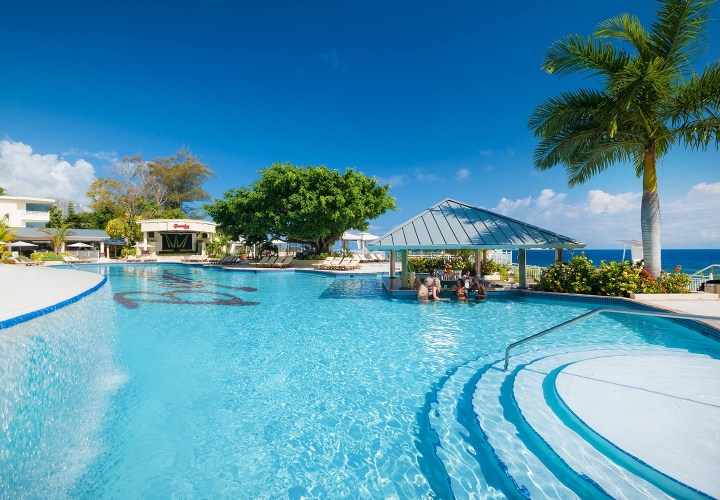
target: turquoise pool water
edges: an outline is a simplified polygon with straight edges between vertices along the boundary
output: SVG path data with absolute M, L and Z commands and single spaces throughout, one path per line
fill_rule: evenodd
M 489 300 L 481 304 L 446 302 L 432 304 L 387 299 L 378 278 L 335 278 L 302 273 L 246 273 L 168 265 L 83 268 L 108 275 L 109 285 L 79 302 L 47 316 L 0 331 L 0 496 L 102 498 L 128 497 L 327 498 L 445 498 L 450 494 L 443 465 L 434 453 L 435 436 L 426 416 L 434 391 L 448 373 L 472 359 L 503 351 L 508 343 L 591 310 L 595 305 L 514 298 Z M 532 348 L 576 344 L 668 345 L 720 356 L 719 344 L 696 332 L 657 318 L 594 317 L 535 343 Z

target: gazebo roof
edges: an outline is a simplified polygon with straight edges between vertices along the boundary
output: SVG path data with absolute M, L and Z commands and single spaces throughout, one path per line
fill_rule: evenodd
M 487 210 L 472 206 L 450 199 L 445 199 L 382 236 L 367 248 L 375 250 L 402 250 L 406 249 L 427 250 L 454 249 L 569 249 L 585 247 L 585 244 L 568 237 Z

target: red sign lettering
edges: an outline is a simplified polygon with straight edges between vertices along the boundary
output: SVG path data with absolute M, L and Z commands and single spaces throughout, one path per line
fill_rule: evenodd
M 176 228 L 190 229 L 190 228 L 189 224 L 174 224 L 173 227 L 174 228 L 178 229 Z

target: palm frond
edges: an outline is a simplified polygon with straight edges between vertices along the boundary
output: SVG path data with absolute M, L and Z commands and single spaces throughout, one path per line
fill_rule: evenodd
M 546 52 L 543 57 L 542 69 L 552 74 L 557 74 L 561 76 L 568 74 L 587 72 L 597 75 L 609 75 L 621 68 L 629 61 L 630 56 L 621 49 L 616 49 L 610 43 L 588 37 L 584 38 L 578 35 L 571 35 L 554 43 Z
M 696 56 L 703 52 L 706 35 L 706 26 L 709 21 L 710 7 L 715 0 L 663 0 L 662 7 L 657 10 L 657 21 L 651 26 L 650 35 L 650 41 L 653 52 L 664 60 L 667 67 L 680 72 L 684 72 L 690 68 L 693 60 Z
M 693 74 L 690 80 L 678 88 L 676 98 L 671 102 L 670 117 L 674 125 L 679 125 L 687 121 L 695 121 L 720 116 L 720 60 L 708 65 L 701 75 Z
M 690 121 L 677 128 L 673 129 L 671 134 L 669 134 L 669 140 L 679 143 L 683 143 L 692 150 L 706 150 L 710 145 L 714 143 L 716 150 L 720 148 L 720 118 L 716 117 L 711 117 L 694 121 Z
M 548 137 L 561 132 L 570 123 L 576 123 L 585 121 L 598 114 L 599 110 L 607 106 L 611 99 L 606 93 L 593 89 L 581 89 L 573 92 L 565 92 L 556 97 L 549 98 L 535 109 L 531 116 L 527 126 L 534 132 L 534 136 L 539 138 Z
M 598 141 L 591 146 L 587 151 L 577 157 L 578 161 L 568 165 L 567 172 L 568 185 L 571 187 L 581 185 L 597 174 L 605 170 L 615 163 L 635 161 L 638 155 L 642 156 L 643 149 L 641 145 L 633 141 L 628 142 L 620 141 Z
M 642 59 L 649 59 L 652 55 L 648 49 L 649 43 L 649 35 L 636 16 L 629 14 L 622 14 L 600 23 L 593 34 L 595 38 L 605 39 L 609 38 L 619 40 L 631 44 L 638 52 Z

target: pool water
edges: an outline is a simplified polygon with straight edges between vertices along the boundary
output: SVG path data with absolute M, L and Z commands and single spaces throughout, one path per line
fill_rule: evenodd
M 442 301 L 436 304 L 386 298 L 379 277 L 336 278 L 299 272 L 253 273 L 174 265 L 86 267 L 109 277 L 109 286 L 66 308 L 0 332 L 0 423 L 4 436 L 0 442 L 0 496 L 104 498 L 129 497 L 328 498 L 446 498 L 450 493 L 444 467 L 433 451 L 437 438 L 428 423 L 429 400 L 441 380 L 463 363 L 497 352 L 498 360 L 508 343 L 594 309 L 597 305 L 514 298 L 489 300 L 481 304 Z M 720 356 L 720 344 L 692 330 L 655 318 L 595 316 L 542 339 L 529 348 L 581 344 L 667 345 Z

